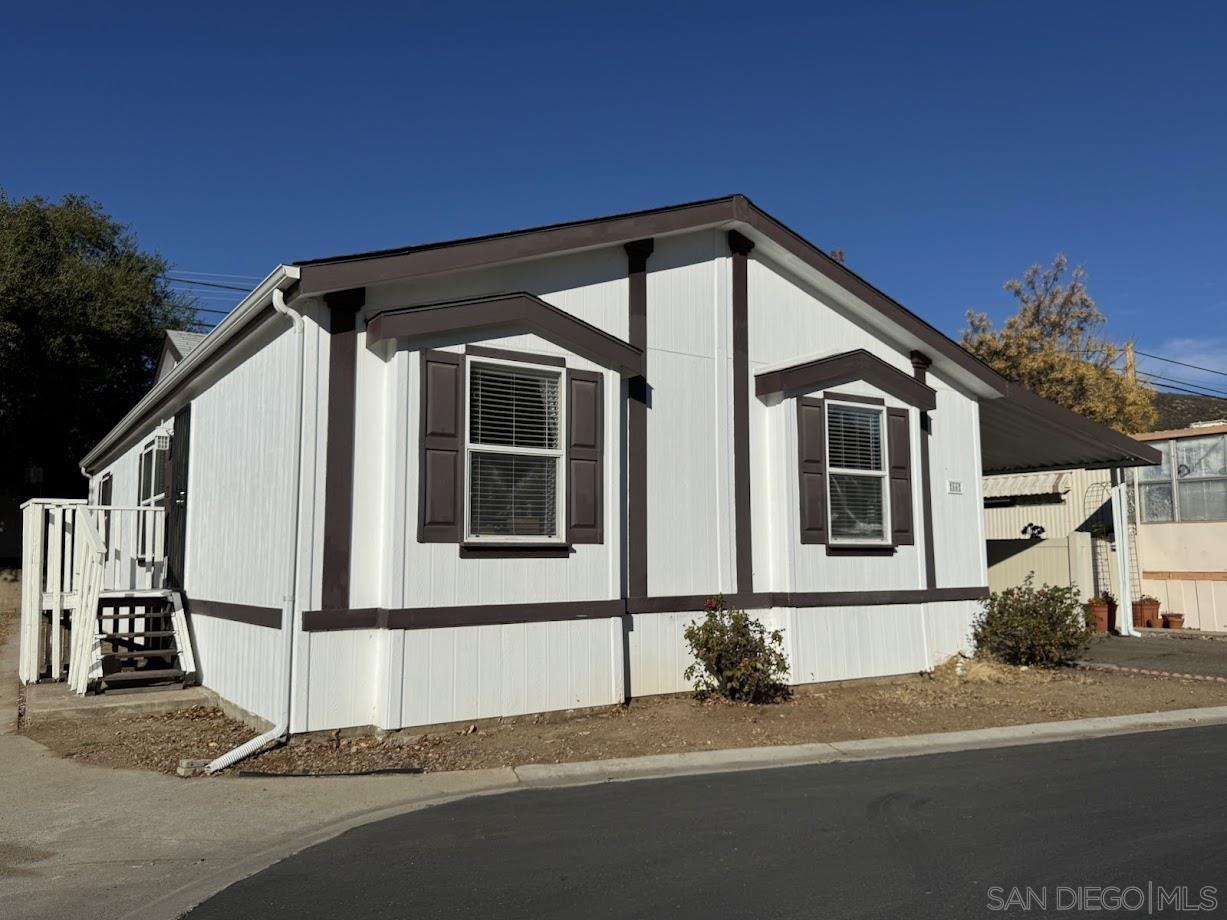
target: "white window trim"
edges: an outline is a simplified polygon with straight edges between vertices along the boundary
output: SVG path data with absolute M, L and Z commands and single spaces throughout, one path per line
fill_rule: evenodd
M 823 412 L 826 488 L 827 533 L 829 545 L 852 546 L 892 546 L 892 526 L 890 516 L 889 475 L 890 464 L 886 422 L 886 406 L 826 398 L 827 410 Z M 836 537 L 833 524 L 833 506 L 831 480 L 832 474 L 847 474 L 866 477 L 876 476 L 881 478 L 883 534 L 882 539 L 862 540 Z M 828 408 L 833 404 L 865 411 L 874 411 L 878 414 L 882 462 L 882 471 L 875 471 L 834 467 L 831 462 L 830 439 L 830 413 Z
M 566 368 L 555 365 L 546 365 L 525 361 L 514 361 L 484 356 L 479 358 L 470 356 L 465 362 L 464 405 L 464 544 L 566 544 L 565 500 L 566 454 Z M 555 535 L 477 535 L 472 532 L 471 515 L 471 480 L 472 456 L 473 452 L 531 456 L 548 456 L 556 458 Z M 559 397 L 558 449 L 533 448 L 478 444 L 472 443 L 471 396 L 471 377 L 474 364 L 485 366 L 501 366 L 516 370 L 530 369 L 557 376 Z

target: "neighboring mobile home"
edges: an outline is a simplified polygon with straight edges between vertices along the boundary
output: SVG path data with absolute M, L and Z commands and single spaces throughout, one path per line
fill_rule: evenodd
M 82 461 L 96 502 L 167 508 L 165 576 L 185 599 L 202 683 L 253 714 L 297 732 L 369 724 L 389 728 L 615 703 L 632 696 L 685 690 L 683 630 L 715 592 L 782 629 L 794 683 L 918 672 L 967 645 L 970 623 L 987 591 L 981 473 L 1154 463 L 1156 452 L 1011 385 L 926 323 L 739 195 L 673 207 L 471 239 L 302 262 L 278 268 L 176 366 Z
M 1030 571 L 1038 581 L 1077 584 L 1087 596 L 1106 591 L 1119 595 L 1119 579 L 1112 558 L 1119 536 L 1113 530 L 1108 490 L 1113 482 L 1126 482 L 1130 496 L 1130 537 L 1132 541 L 1131 594 L 1142 592 L 1159 598 L 1164 611 L 1185 614 L 1185 628 L 1227 631 L 1227 472 L 1227 421 L 1220 419 L 1132 436 L 1159 451 L 1160 463 L 1131 470 L 1072 470 L 1036 475 L 987 476 L 983 484 L 990 587 L 996 590 L 1020 583 Z

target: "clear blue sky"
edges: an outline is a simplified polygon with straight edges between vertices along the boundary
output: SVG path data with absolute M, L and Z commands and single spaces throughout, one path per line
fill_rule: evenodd
M 1227 6 L 1221 3 L 925 3 L 547 4 L 520 3 L 436 5 L 210 4 L 196 17 L 182 4 L 151 4 L 137 14 L 39 3 L 6 12 L 0 43 L 5 135 L 0 145 L 0 185 L 12 196 L 88 193 L 182 271 L 260 277 L 281 261 L 503 230 L 741 192 L 825 249 L 844 248 L 849 266 L 953 336 L 970 306 L 1002 317 L 1011 307 L 1001 282 L 1062 250 L 1089 270 L 1091 288 L 1117 337 L 1136 337 L 1139 347 L 1227 370 Z

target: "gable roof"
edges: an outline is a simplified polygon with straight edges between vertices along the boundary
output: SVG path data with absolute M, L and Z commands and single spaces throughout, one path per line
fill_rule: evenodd
M 200 384 L 198 377 L 270 314 L 273 289 L 285 290 L 288 297 L 316 296 L 388 282 L 588 250 L 712 228 L 733 230 L 753 244 L 756 252 L 794 273 L 830 301 L 856 314 L 857 323 L 905 352 L 915 351 L 932 361 L 932 371 L 980 399 L 981 461 L 985 473 L 1152 464 L 1160 462 L 1157 450 L 1077 415 L 1006 380 L 951 339 L 739 194 L 666 207 L 469 238 L 309 260 L 276 268 L 81 461 L 87 474 L 134 436 L 133 430 L 156 412 L 174 409 Z
M 166 341 L 175 351 L 180 361 L 189 354 L 206 338 L 206 334 L 180 330 L 166 330 Z
M 756 250 L 810 281 L 831 299 L 862 308 L 861 320 L 905 351 L 918 351 L 931 360 L 933 371 L 968 389 L 981 399 L 982 463 L 985 472 L 1015 472 L 1065 468 L 1153 464 L 1160 460 L 1156 450 L 1038 396 L 1001 376 L 943 333 L 755 205 L 742 194 L 672 206 L 481 236 L 296 262 L 302 294 L 309 295 L 574 252 L 711 228 L 734 229 L 753 243 Z

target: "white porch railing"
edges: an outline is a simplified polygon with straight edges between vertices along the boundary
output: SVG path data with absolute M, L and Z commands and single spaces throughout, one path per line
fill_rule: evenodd
M 19 675 L 21 682 L 68 679 L 83 690 L 89 678 L 87 663 L 98 656 L 89 653 L 97 637 L 98 596 L 107 591 L 144 591 L 162 589 L 165 569 L 164 538 L 164 509 L 157 507 L 124 507 L 91 505 L 82 500 L 33 499 L 23 504 L 23 548 Z

